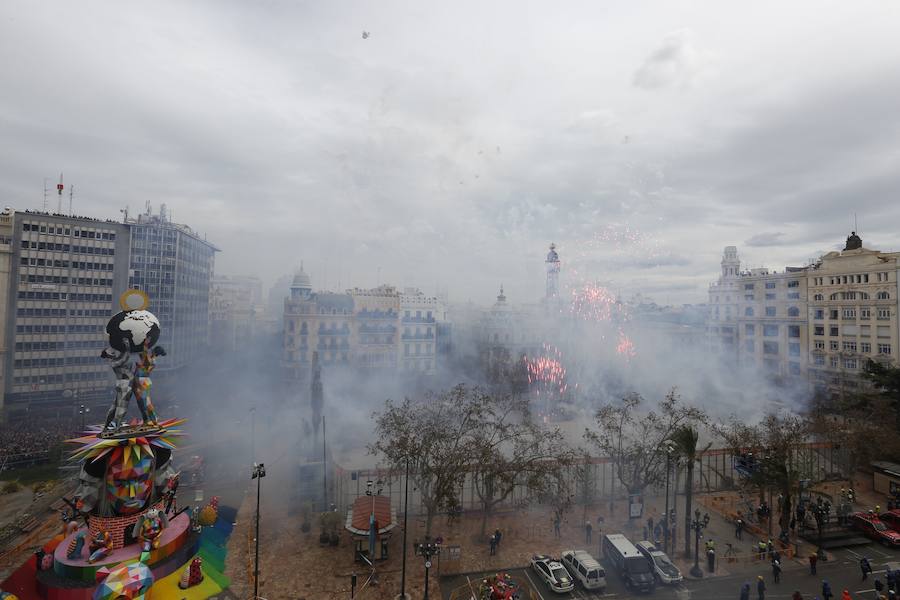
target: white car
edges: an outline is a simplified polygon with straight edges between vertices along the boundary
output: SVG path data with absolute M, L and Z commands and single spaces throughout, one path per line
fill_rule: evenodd
M 661 584 L 673 584 L 682 581 L 683 577 L 679 569 L 674 565 L 666 554 L 657 548 L 650 541 L 641 541 L 636 544 L 638 551 L 648 559 L 655 577 Z
M 534 555 L 531 560 L 531 567 L 538 577 L 548 585 L 552 591 L 559 593 L 565 593 L 573 590 L 575 586 L 573 578 L 561 563 L 554 560 L 550 557 L 545 555 Z

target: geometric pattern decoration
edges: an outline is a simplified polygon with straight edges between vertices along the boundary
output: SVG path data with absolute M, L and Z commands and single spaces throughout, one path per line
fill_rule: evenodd
M 153 574 L 147 566 L 140 562 L 119 564 L 111 569 L 104 567 L 97 572 L 97 577 L 102 580 L 94 592 L 93 600 L 144 600 L 146 594 L 150 589 L 154 580 Z

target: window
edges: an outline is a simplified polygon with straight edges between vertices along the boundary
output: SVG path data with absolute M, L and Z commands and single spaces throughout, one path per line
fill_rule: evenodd
M 778 355 L 778 342 L 770 342 L 768 341 L 763 343 L 763 353 L 770 355 Z
M 839 342 L 836 340 L 831 340 L 829 343 L 830 350 L 834 351 L 838 351 L 839 349 Z
M 789 355 L 792 356 L 800 356 L 800 344 L 798 343 L 789 343 Z
M 817 301 L 824 301 L 824 295 L 822 294 L 815 294 L 814 296 L 814 300 Z
M 778 331 L 779 325 L 764 325 L 764 330 L 763 335 L 767 337 L 773 337 L 778 336 Z
M 840 364 L 840 359 L 836 356 L 831 356 L 829 362 L 830 366 L 833 368 L 838 368 Z
M 829 331 L 829 335 L 832 336 L 838 336 L 839 334 L 839 327 L 837 326 L 830 326 Z
M 799 363 L 794 362 L 790 362 L 789 365 L 789 371 L 791 375 L 800 375 L 801 373 L 801 368 Z
M 824 325 L 815 325 L 814 328 L 814 335 L 819 336 L 824 336 L 825 332 L 825 328 Z
M 871 353 L 871 344 L 868 342 L 860 342 L 860 351 L 863 353 L 867 353 L 865 354 Z
M 776 294 L 774 293 L 766 293 L 765 295 L 765 299 L 768 300 L 775 300 L 776 298 Z
M 755 345 L 754 340 L 746 340 L 744 345 L 745 347 L 745 351 L 749 353 L 754 353 L 755 351 Z
M 766 316 L 772 317 L 776 316 L 776 307 L 772 306 L 768 306 L 765 308 L 766 314 Z
M 814 345 L 815 349 L 824 350 L 825 346 L 825 344 L 823 340 L 815 340 Z
M 752 294 L 746 294 L 744 297 L 745 301 L 753 301 L 754 299 L 754 295 Z
M 788 337 L 793 338 L 800 338 L 800 325 L 788 325 Z
M 833 320 L 837 320 L 839 317 L 839 310 L 837 309 L 831 309 L 829 315 L 830 313 L 830 319 Z
M 879 308 L 877 314 L 877 318 L 880 320 L 890 320 L 891 312 L 889 308 Z
M 799 287 L 800 282 L 798 281 L 800 280 L 792 280 L 788 281 L 787 286 L 789 288 L 795 288 Z
M 799 300 L 800 298 L 800 293 L 798 292 L 788 292 L 787 297 L 788 299 L 792 299 Z
M 890 294 L 887 292 L 881 291 L 883 292 L 878 292 L 876 296 L 876 299 L 881 300 L 886 300 L 890 299 Z
M 800 314 L 799 308 L 794 306 L 790 306 L 792 307 L 789 307 L 787 312 L 789 317 L 798 317 Z
M 867 307 L 863 307 L 865 308 L 860 308 L 860 319 L 866 319 L 866 320 L 870 319 L 871 311 L 871 309 Z
M 745 310 L 745 316 L 749 316 L 750 317 L 754 316 L 754 311 L 753 307 L 746 307 Z
M 814 310 L 814 319 L 820 320 L 824 319 L 824 309 L 818 308 Z
M 856 308 L 843 308 L 842 313 L 843 319 L 851 320 L 855 320 L 856 316 Z
M 848 352 L 856 352 L 857 346 L 856 342 L 848 341 L 844 341 L 842 344 L 843 351 Z
M 814 357 L 814 364 L 820 366 L 824 366 L 825 364 L 825 357 L 821 355 L 818 355 Z
M 891 353 L 891 346 L 892 345 L 888 344 L 879 343 L 878 346 L 878 352 L 879 354 L 890 355 Z
M 775 289 L 776 285 L 776 282 L 766 282 L 765 286 L 767 290 L 768 289 Z
M 747 290 L 753 290 L 755 286 L 754 285 L 753 283 L 748 283 L 744 284 L 744 289 Z
M 755 325 L 753 324 L 745 324 L 745 335 L 755 335 Z
M 858 364 L 857 359 L 853 358 L 847 358 L 843 360 L 843 365 L 845 369 L 858 369 Z

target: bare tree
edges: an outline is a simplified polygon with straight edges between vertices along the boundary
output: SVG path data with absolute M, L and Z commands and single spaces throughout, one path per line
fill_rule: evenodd
M 505 501 L 517 487 L 523 488 L 528 496 L 539 496 L 551 488 L 555 489 L 566 467 L 572 463 L 573 452 L 566 444 L 560 429 L 545 430 L 532 421 L 528 406 L 528 398 L 506 395 L 493 398 L 488 407 L 485 420 L 480 427 L 472 432 L 472 467 L 475 489 L 483 508 L 481 530 L 482 537 L 486 534 L 487 519 L 497 505 Z
M 729 424 L 718 426 L 716 430 L 735 455 L 752 452 L 757 458 L 749 478 L 749 484 L 757 486 L 762 501 L 765 490 L 777 490 L 781 496 L 779 524 L 781 536 L 785 536 L 790 523 L 793 495 L 798 492 L 799 482 L 802 476 L 797 458 L 798 452 L 808 441 L 810 430 L 810 423 L 805 417 L 785 412 L 774 412 L 766 415 L 759 424 L 751 425 L 733 418 Z
M 388 400 L 383 411 L 373 415 L 376 426 L 376 441 L 369 446 L 370 453 L 383 457 L 393 469 L 402 469 L 409 460 L 411 478 L 420 493 L 426 513 L 426 536 L 430 536 L 434 517 L 444 508 L 456 506 L 458 490 L 472 461 L 472 447 L 473 432 L 483 427 L 490 410 L 491 398 L 478 390 L 460 385 L 439 395 L 428 395 L 417 402 L 406 398 L 400 405 Z
M 643 398 L 635 393 L 625 396 L 620 403 L 603 405 L 596 413 L 596 430 L 586 429 L 584 437 L 600 454 L 611 458 L 615 466 L 617 477 L 630 494 L 642 493 L 649 486 L 664 481 L 665 457 L 664 445 L 680 427 L 688 424 L 705 422 L 706 414 L 700 409 L 682 404 L 674 387 L 658 405 L 658 410 L 642 411 Z

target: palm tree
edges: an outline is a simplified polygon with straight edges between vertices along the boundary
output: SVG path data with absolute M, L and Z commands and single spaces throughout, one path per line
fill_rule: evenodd
M 684 551 L 687 558 L 691 558 L 691 524 L 694 465 L 704 451 L 708 449 L 709 445 L 703 451 L 698 451 L 699 432 L 691 425 L 684 425 L 674 431 L 670 438 L 674 445 L 675 451 L 684 459 L 686 467 L 686 475 L 684 483 L 685 503 L 685 516 Z

